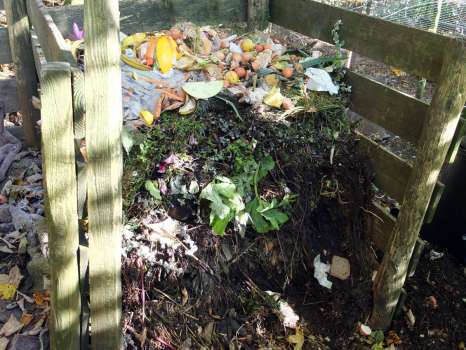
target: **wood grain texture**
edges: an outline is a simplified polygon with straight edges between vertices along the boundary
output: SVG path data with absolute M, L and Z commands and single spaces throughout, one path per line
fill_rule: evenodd
M 123 32 L 128 33 L 157 30 L 170 28 L 173 24 L 185 21 L 190 21 L 199 24 L 227 24 L 243 22 L 247 22 L 247 0 L 206 0 L 202 1 L 184 0 L 122 0 L 120 3 L 120 25 Z M 83 6 L 66 6 L 66 7 L 50 9 L 49 12 L 53 18 L 58 27 L 65 37 L 69 36 L 71 32 L 73 22 L 79 23 L 80 27 L 83 23 Z
M 269 0 L 248 0 L 247 12 L 247 16 L 248 26 L 251 30 L 254 29 L 265 29 L 269 22 L 270 13 L 269 8 Z
M 374 123 L 410 142 L 414 144 L 418 142 L 427 111 L 429 105 L 417 99 L 375 81 L 367 77 L 351 71 L 347 71 L 347 82 L 352 86 L 350 98 L 351 104 L 350 109 Z
M 369 157 L 375 172 L 374 184 L 385 193 L 400 203 L 402 202 L 406 191 L 408 181 L 413 169 L 412 164 L 394 154 L 384 147 L 379 145 L 362 134 L 358 132 L 356 136 L 359 140 L 358 146 L 360 151 L 365 152 Z M 372 211 L 377 215 L 370 218 L 369 232 L 375 243 L 378 248 L 384 251 L 393 230 L 395 218 L 384 211 L 380 206 L 376 205 Z M 437 180 L 433 194 L 431 198 L 425 220 L 428 224 L 432 219 L 443 192 L 445 185 Z M 377 216 L 382 219 L 378 219 Z
M 388 150 L 388 149 L 378 144 L 362 134 L 357 133 L 358 143 L 359 149 L 368 154 L 375 171 L 375 185 L 378 187 L 391 197 L 399 202 L 402 202 L 404 196 L 408 179 L 412 171 L 412 167 L 409 163 Z
M 17 90 L 20 110 L 23 118 L 23 126 L 26 142 L 29 146 L 38 146 L 39 140 L 36 133 L 35 126 L 40 117 L 38 112 L 32 107 L 32 96 L 37 94 L 37 80 L 34 63 L 30 38 L 30 28 L 26 8 L 25 0 L 5 0 L 4 4 L 9 31 L 9 40 L 12 51 L 12 56 L 16 69 Z
M 78 251 L 79 237 L 78 226 L 74 139 L 73 134 L 73 122 L 70 65 L 63 63 L 50 63 L 43 67 L 42 72 L 41 98 L 42 102 L 42 149 L 44 172 L 44 180 L 46 195 L 46 211 L 49 228 L 49 245 L 52 295 L 51 304 L 52 317 L 50 321 L 51 341 L 51 350 L 58 350 L 66 349 L 75 350 L 80 349 L 80 293 L 79 288 Z
M 5 64 L 12 63 L 11 50 L 10 48 L 8 36 L 8 32 L 7 28 L 0 28 L 0 64 Z
M 26 0 L 27 4 L 27 12 L 32 25 L 37 36 L 46 60 L 49 62 L 58 61 L 68 62 L 72 67 L 76 67 L 76 63 L 71 53 L 69 46 L 65 41 L 62 35 L 49 14 L 49 10 L 44 5 L 41 0 Z
M 271 0 L 271 22 L 317 39 L 332 43 L 331 29 L 338 20 L 342 20 L 343 24 L 340 34 L 340 38 L 345 41 L 345 48 L 389 65 L 397 67 L 414 74 L 433 80 L 438 80 L 446 47 L 455 46 L 455 40 L 433 33 L 412 28 L 360 14 L 347 10 L 309 0 Z
M 451 145 L 447 154 L 446 161 L 450 164 L 454 163 L 460 146 L 463 139 L 466 135 L 466 106 L 463 110 L 462 117 L 460 120 Z
M 121 346 L 121 256 L 122 212 L 122 197 L 121 186 L 123 162 L 121 145 L 122 115 L 121 77 L 120 68 L 119 21 L 118 0 L 109 0 L 105 1 L 85 1 L 86 62 L 85 71 L 86 127 L 86 137 L 88 157 L 88 199 L 90 302 L 92 326 L 92 350 L 119 350 Z
M 389 213 L 388 210 L 384 209 L 379 203 L 373 202 L 370 210 L 372 214 L 368 213 L 368 231 L 372 240 L 377 248 L 384 252 L 385 252 L 389 239 L 394 228 L 396 222 L 396 218 Z
M 465 42 L 459 42 L 445 49 L 445 58 L 441 68 L 440 79 L 429 108 L 418 146 L 418 151 L 413 170 L 407 184 L 407 191 L 402 204 L 399 217 L 395 226 L 388 248 L 378 272 L 374 287 L 374 305 L 370 322 L 373 329 L 386 329 L 390 325 L 401 290 L 405 281 L 409 262 L 436 182 L 460 118 L 460 114 L 466 101 L 466 53 Z

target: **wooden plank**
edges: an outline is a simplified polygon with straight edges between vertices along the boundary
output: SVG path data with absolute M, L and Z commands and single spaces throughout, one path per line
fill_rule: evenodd
M 11 51 L 8 38 L 8 32 L 7 28 L 0 28 L 0 64 L 5 64 L 12 63 Z
M 448 45 L 452 44 L 456 45 L 454 40 L 437 34 L 408 27 L 317 2 L 310 0 L 271 0 L 271 22 L 317 39 L 332 43 L 332 36 L 331 31 L 335 23 L 341 19 L 343 23 L 340 36 L 345 43 L 345 48 L 389 65 L 401 68 L 405 71 L 433 80 L 438 80 L 443 60 L 443 55 Z
M 396 218 L 392 216 L 389 212 L 378 203 L 374 201 L 370 210 L 373 214 L 368 214 L 368 220 L 369 226 L 368 231 L 376 247 L 383 252 L 385 252 L 386 247 L 396 222 Z
M 431 197 L 430 202 L 425 215 L 424 224 L 430 224 L 433 220 L 439 203 L 443 195 L 445 189 L 445 185 L 444 184 L 439 182 L 435 187 L 433 193 Z
M 27 10 L 29 18 L 33 26 L 45 57 L 48 62 L 59 61 L 68 62 L 72 67 L 76 67 L 76 63 L 71 53 L 69 45 L 65 41 L 63 37 L 53 21 L 52 17 L 49 15 L 48 10 L 44 5 L 41 0 L 27 0 Z
M 123 162 L 121 142 L 121 133 L 123 121 L 122 112 L 119 30 L 119 21 L 118 0 L 108 0 L 104 1 L 86 1 L 84 6 L 86 41 L 85 89 L 86 111 L 86 138 L 88 157 L 88 206 L 89 228 L 89 262 L 91 317 L 92 327 L 92 350 L 106 349 L 111 350 L 119 350 L 121 346 L 121 246 L 122 222 L 122 192 L 121 185 Z
M 460 120 L 451 145 L 446 158 L 446 161 L 450 164 L 454 163 L 455 160 L 460 146 L 463 139 L 466 135 L 466 106 L 463 110 L 462 117 Z
M 71 84 L 71 74 L 70 65 L 63 63 L 50 63 L 43 67 L 41 83 L 42 119 L 42 153 L 43 157 L 46 197 L 46 206 L 49 229 L 49 246 L 52 296 L 51 303 L 52 318 L 49 322 L 51 333 L 51 350 L 57 350 L 65 349 L 78 350 L 80 346 L 80 308 L 79 274 L 77 254 L 79 242 L 75 161 L 75 152 L 74 147 Z
M 441 69 L 440 78 L 428 112 L 418 146 L 418 154 L 415 160 L 413 170 L 407 184 L 407 190 L 401 208 L 388 248 L 381 265 L 374 286 L 374 307 L 371 315 L 370 324 L 373 329 L 387 329 L 391 322 L 406 276 L 409 262 L 437 180 L 459 121 L 461 112 L 466 101 L 466 47 L 456 44 L 446 48 L 444 62 Z
M 36 33 L 32 30 L 31 37 L 31 41 L 34 60 L 35 65 L 37 74 L 40 80 L 42 68 L 47 62 L 45 59 L 43 52 Z
M 411 175 L 413 168 L 412 164 L 408 162 L 359 132 L 356 132 L 359 140 L 359 149 L 368 154 L 375 172 L 375 177 L 374 181 L 375 185 L 396 201 L 400 203 L 403 201 L 408 180 Z M 432 196 L 432 204 L 435 208 L 435 201 L 438 201 L 443 191 L 444 184 L 437 180 L 435 187 L 435 196 Z
M 30 30 L 25 0 L 5 0 L 4 4 L 9 32 L 9 40 L 12 51 L 13 60 L 16 67 L 16 76 L 19 105 L 23 120 L 23 125 L 26 143 L 31 146 L 38 146 L 39 141 L 36 133 L 35 126 L 40 117 L 38 111 L 33 108 L 32 103 L 32 98 L 37 92 L 37 79 L 32 52 L 30 37 Z
M 397 201 L 401 203 L 403 199 L 408 179 L 412 171 L 412 167 L 409 163 L 388 150 L 387 148 L 379 145 L 361 133 L 357 133 L 360 149 L 367 153 L 374 168 L 375 174 L 375 185 Z
M 417 144 L 429 105 L 415 98 L 384 85 L 369 78 L 351 71 L 348 71 L 346 76 L 349 84 L 352 86 L 351 97 L 351 110 L 391 132 L 405 140 Z
M 18 112 L 19 106 L 17 92 L 17 88 L 15 79 L 10 78 L 4 74 L 0 72 L 0 103 L 2 103 L 4 108 L 4 113 Z
M 122 0 L 120 3 L 120 25 L 123 32 L 128 33 L 166 29 L 177 23 L 188 21 L 198 24 L 218 24 L 222 23 L 227 24 L 246 22 L 247 18 L 247 5 L 246 0 L 212 0 L 204 1 L 182 0 Z M 78 23 L 82 28 L 83 20 L 83 6 L 67 6 L 65 7 L 49 9 L 50 13 L 58 27 L 66 38 L 71 34 L 73 23 Z

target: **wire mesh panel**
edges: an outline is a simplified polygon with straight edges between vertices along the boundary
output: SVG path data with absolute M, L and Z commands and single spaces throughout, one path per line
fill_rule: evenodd
M 434 31 L 444 35 L 459 37 L 466 36 L 466 0 L 319 0 L 320 2 L 352 10 L 361 13 L 388 20 L 397 23 L 413 27 L 424 30 Z

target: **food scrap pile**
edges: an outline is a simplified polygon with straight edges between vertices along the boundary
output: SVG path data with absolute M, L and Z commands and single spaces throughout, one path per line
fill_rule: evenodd
M 346 304 L 354 304 L 358 294 L 344 292 L 351 284 L 370 280 L 363 257 L 368 257 L 362 211 L 371 200 L 370 186 L 372 173 L 365 158 L 356 152 L 352 126 L 345 114 L 348 88 L 344 82 L 344 59 L 340 51 L 325 57 L 319 52 L 290 47 L 271 34 L 260 32 L 233 35 L 224 30 L 185 23 L 157 33 L 137 33 L 121 39 L 124 118 L 123 145 L 126 151 L 123 184 L 126 224 L 123 236 L 122 269 L 125 348 L 130 349 L 241 349 L 328 348 L 327 333 L 312 317 L 315 313 L 296 307 L 316 300 L 327 304 L 334 324 L 341 324 Z M 335 343 L 343 344 L 369 312 L 367 303 L 352 311 L 350 330 L 335 335 Z M 344 261 L 346 271 L 333 277 L 329 261 Z M 317 261 L 326 268 L 321 273 L 328 284 L 312 276 Z M 369 295 L 367 282 L 361 288 Z
M 338 86 L 334 84 L 327 71 L 313 67 L 321 64 L 320 54 L 317 50 L 313 56 L 294 50 L 288 50 L 286 46 L 274 40 L 268 35 L 261 32 L 238 35 L 224 35 L 210 27 L 198 27 L 186 22 L 167 31 L 153 34 L 139 33 L 124 37 L 121 42 L 123 67 L 122 66 L 125 109 L 125 120 L 136 120 L 140 116 L 147 125 L 151 125 L 160 118 L 162 112 L 176 110 L 182 115 L 194 114 L 197 100 L 210 98 L 218 95 L 223 91 L 257 108 L 264 106 L 286 110 L 294 110 L 295 104 L 291 98 L 283 96 L 282 91 L 284 86 L 308 80 L 306 87 L 311 90 L 328 91 L 333 94 L 338 94 Z

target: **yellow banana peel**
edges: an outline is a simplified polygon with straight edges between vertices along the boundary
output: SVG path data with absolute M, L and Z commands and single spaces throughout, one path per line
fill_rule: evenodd
M 171 37 L 164 35 L 159 38 L 157 43 L 156 54 L 157 61 L 160 71 L 164 74 L 169 72 L 173 67 L 176 61 L 177 55 L 177 46 L 175 41 Z
M 121 45 L 122 50 L 123 50 L 131 46 L 135 47 L 135 48 L 141 45 L 146 39 L 147 35 L 144 33 L 135 33 L 135 34 L 128 36 L 124 39 L 122 40 Z
M 129 58 L 126 55 L 122 54 L 121 56 L 121 60 L 128 65 L 136 69 L 145 71 L 149 71 L 151 70 L 150 67 L 147 66 Z

